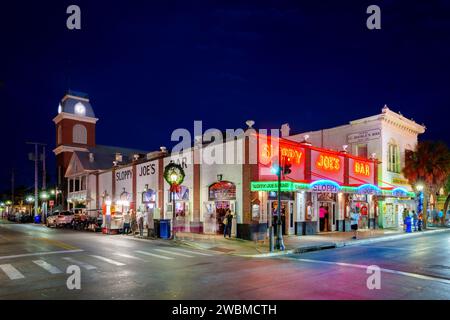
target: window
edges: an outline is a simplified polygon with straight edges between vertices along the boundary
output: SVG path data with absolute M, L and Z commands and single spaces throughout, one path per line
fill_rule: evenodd
M 400 173 L 400 157 L 399 148 L 395 141 L 391 140 L 388 144 L 388 162 L 387 160 L 388 167 L 387 169 L 389 172 Z
M 83 144 L 87 144 L 87 132 L 86 127 L 80 124 L 76 124 L 73 128 L 73 143 Z
M 368 158 L 368 149 L 367 144 L 359 144 L 356 149 L 357 155 L 357 156 L 365 158 Z

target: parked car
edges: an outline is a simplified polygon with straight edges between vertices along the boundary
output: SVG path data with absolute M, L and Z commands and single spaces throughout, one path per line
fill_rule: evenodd
M 22 213 L 20 217 L 20 222 L 23 223 L 29 223 L 33 222 L 33 218 L 32 214 L 28 213 Z
M 74 215 L 74 217 L 72 221 L 72 228 L 75 230 L 83 230 L 87 229 L 88 225 L 88 216 L 80 210 L 78 210 Z
M 71 226 L 74 218 L 74 213 L 70 211 L 63 211 L 59 213 L 56 219 L 56 227 L 60 227 L 62 226 L 64 227 Z
M 60 212 L 59 211 L 55 211 L 48 214 L 46 222 L 46 226 L 50 228 L 51 227 L 56 227 L 56 221 Z

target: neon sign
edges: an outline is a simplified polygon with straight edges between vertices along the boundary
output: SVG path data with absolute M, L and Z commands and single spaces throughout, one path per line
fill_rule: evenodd
M 392 190 L 392 195 L 396 197 L 407 197 L 408 195 L 408 191 L 404 188 L 399 187 Z
M 370 184 L 364 184 L 357 188 L 357 192 L 360 194 L 375 194 L 377 195 L 382 193 L 382 190 L 378 187 L 374 185 Z
M 341 167 L 340 157 L 334 157 L 336 156 L 320 154 L 316 163 L 316 167 L 323 170 L 330 171 L 339 171 Z
M 320 180 L 315 182 L 310 185 L 313 192 L 322 192 L 337 193 L 340 189 L 341 188 L 339 184 L 333 181 L 329 180 Z
M 303 156 L 303 152 L 299 150 L 292 148 L 293 147 L 280 146 L 280 151 L 282 159 L 283 158 L 288 158 L 293 163 L 300 164 Z M 273 154 L 272 146 L 270 144 L 264 143 L 263 145 L 262 143 L 261 151 L 260 155 L 264 162 L 269 163 L 271 162 Z
M 357 161 L 355 161 L 354 164 L 354 173 L 360 175 L 368 177 L 370 176 L 370 165 L 366 163 Z

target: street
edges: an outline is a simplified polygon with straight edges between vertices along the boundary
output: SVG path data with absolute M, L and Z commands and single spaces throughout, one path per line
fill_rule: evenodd
M 382 299 L 450 299 L 450 233 L 446 232 L 409 239 L 383 242 L 301 254 L 267 258 L 247 258 L 231 255 L 220 248 L 213 250 L 200 250 L 163 240 L 143 240 L 85 232 L 59 229 L 49 229 L 40 225 L 24 224 L 11 224 L 0 219 L 0 299 L 183 299 L 192 300 L 215 299 Z M 369 290 L 366 284 L 368 276 L 366 267 L 374 264 L 381 268 L 381 289 Z M 81 290 L 69 290 L 66 283 L 70 275 L 65 272 L 70 265 L 79 266 L 81 271 Z

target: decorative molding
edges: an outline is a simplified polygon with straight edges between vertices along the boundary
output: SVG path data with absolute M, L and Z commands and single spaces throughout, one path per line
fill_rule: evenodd
M 91 123 L 96 124 L 96 123 L 99 119 L 98 118 L 94 118 L 83 116 L 75 115 L 70 113 L 62 112 L 56 116 L 53 120 L 55 124 L 57 124 L 61 121 L 65 119 L 68 119 L 83 122 Z
M 53 150 L 54 154 L 57 155 L 64 152 L 72 152 L 77 151 L 88 152 L 88 149 L 86 148 L 76 147 L 61 145 L 63 146 L 59 146 Z

